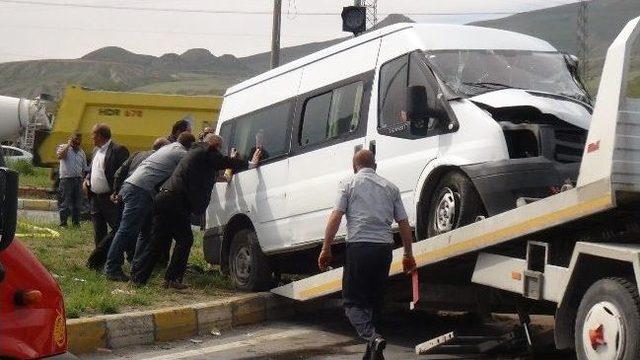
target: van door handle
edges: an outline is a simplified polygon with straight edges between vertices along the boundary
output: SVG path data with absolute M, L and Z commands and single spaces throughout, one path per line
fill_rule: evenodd
M 371 140 L 369 143 L 369 150 L 373 152 L 375 156 L 376 150 L 376 142 L 375 140 Z

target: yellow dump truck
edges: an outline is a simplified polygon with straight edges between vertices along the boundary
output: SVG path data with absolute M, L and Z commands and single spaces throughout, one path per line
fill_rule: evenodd
M 98 123 L 105 123 L 110 126 L 114 140 L 124 145 L 132 152 L 149 149 L 155 138 L 168 135 L 174 122 L 188 116 L 193 120 L 192 126 L 195 133 L 208 126 L 215 127 L 222 103 L 222 97 L 212 96 L 189 96 L 100 91 L 91 90 L 77 86 L 67 86 L 50 130 L 37 130 L 35 135 L 34 160 L 40 166 L 57 166 L 55 150 L 58 145 L 66 142 L 71 133 L 78 131 L 83 134 L 82 148 L 90 155 L 93 147 L 90 134 L 93 126 Z

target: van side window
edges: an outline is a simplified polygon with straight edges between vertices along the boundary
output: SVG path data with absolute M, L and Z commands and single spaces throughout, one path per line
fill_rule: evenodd
M 248 115 L 235 119 L 235 129 L 231 143 L 238 151 L 239 157 L 244 160 L 250 160 L 257 148 L 262 150 L 262 160 L 267 160 L 285 154 L 289 151 L 289 138 L 285 135 L 289 133 L 289 125 L 291 105 L 289 101 L 278 104 L 257 111 Z
M 383 65 L 380 70 L 379 105 L 379 127 L 384 128 L 406 122 L 404 115 L 404 109 L 406 101 L 406 91 L 408 75 L 408 56 L 404 55 Z
M 383 65 L 380 70 L 379 105 L 379 130 L 381 134 L 398 137 L 413 139 L 417 137 L 410 134 L 410 128 L 409 123 L 406 118 L 405 108 L 406 104 L 406 90 L 408 86 L 420 85 L 425 87 L 427 92 L 429 106 L 433 109 L 439 108 L 437 99 L 437 95 L 439 91 L 437 82 L 421 59 L 422 54 L 418 52 L 414 52 L 409 55 L 405 55 L 391 61 Z
M 224 139 L 223 146 L 219 149 L 222 154 L 226 156 L 229 154 L 230 144 L 231 146 L 232 136 L 231 138 L 233 126 L 231 122 L 225 122 L 225 123 L 221 125 L 220 133 L 219 135 Z
M 303 146 L 315 144 L 325 140 L 339 137 L 344 134 L 349 133 L 357 129 L 360 118 L 360 114 L 364 87 L 363 82 L 359 81 L 310 98 L 305 102 L 300 133 L 299 144 Z

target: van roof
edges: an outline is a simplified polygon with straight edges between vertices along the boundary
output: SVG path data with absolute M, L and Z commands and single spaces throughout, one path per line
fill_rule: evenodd
M 490 28 L 466 25 L 438 24 L 398 23 L 348 39 L 339 43 L 293 61 L 246 80 L 227 89 L 225 96 L 232 94 L 267 80 L 314 62 L 331 55 L 384 36 L 400 31 L 413 30 L 423 43 L 423 50 L 486 49 L 520 50 L 554 52 L 558 51 L 546 41 L 527 35 L 515 32 Z

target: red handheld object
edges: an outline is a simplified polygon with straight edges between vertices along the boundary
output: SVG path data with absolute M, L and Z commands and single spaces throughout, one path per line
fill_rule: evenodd
M 410 308 L 412 311 L 415 307 L 415 304 L 418 302 L 419 298 L 419 282 L 418 271 L 414 270 L 411 275 L 412 287 L 412 292 L 413 298 L 411 303 L 410 304 Z

